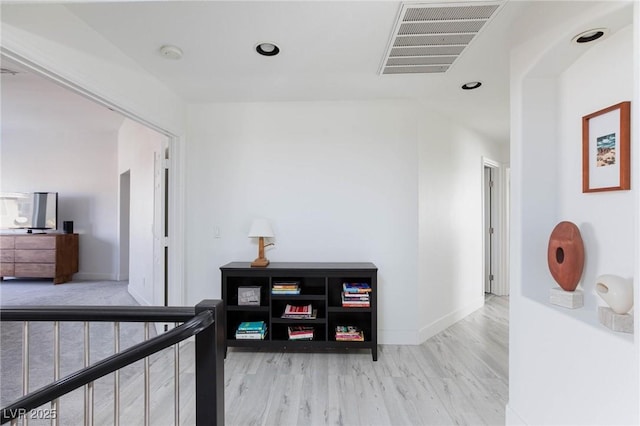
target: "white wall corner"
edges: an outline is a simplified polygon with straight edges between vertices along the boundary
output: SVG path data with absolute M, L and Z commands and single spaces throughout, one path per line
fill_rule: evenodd
M 420 344 L 459 321 L 483 306 L 484 306 L 484 295 L 478 297 L 471 303 L 436 320 L 420 329 L 418 333 L 418 340 L 416 344 Z
M 114 280 L 119 281 L 128 281 L 129 279 L 129 275 L 127 274 L 117 274 L 116 279 Z
M 142 306 L 152 306 L 152 304 L 147 300 L 145 298 L 141 293 L 137 291 L 137 288 L 130 283 L 127 287 L 127 289 L 130 295 Z
M 508 402 L 505 407 L 505 425 L 512 426 L 523 426 L 528 425 L 513 409 Z

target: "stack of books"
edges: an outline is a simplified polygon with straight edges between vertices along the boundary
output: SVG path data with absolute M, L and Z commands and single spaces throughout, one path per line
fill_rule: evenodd
M 336 325 L 336 341 L 364 341 L 364 335 L 361 329 L 355 326 L 349 325 Z
M 313 308 L 311 304 L 300 306 L 298 306 L 287 304 L 281 318 L 296 319 L 316 319 L 317 315 L 317 310 Z
M 368 283 L 351 283 L 343 282 L 343 290 L 341 298 L 343 307 L 357 307 L 366 308 L 370 307 L 370 296 L 371 288 Z
M 241 339 L 256 340 L 264 340 L 267 332 L 267 327 L 265 321 L 255 321 L 251 322 L 241 322 L 237 329 L 236 328 L 235 338 L 239 340 Z
M 314 328 L 306 326 L 289 326 L 288 329 L 289 340 L 313 340 L 314 336 Z
M 272 295 L 299 295 L 300 293 L 299 283 L 296 281 L 291 281 L 289 282 L 274 282 L 272 285 Z

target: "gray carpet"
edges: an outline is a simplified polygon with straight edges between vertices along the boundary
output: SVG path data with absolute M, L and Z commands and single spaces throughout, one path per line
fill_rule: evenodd
M 77 281 L 53 286 L 50 280 L 8 280 L 0 282 L 0 305 L 7 306 L 32 305 L 105 305 L 138 306 L 137 302 L 127 293 L 127 282 L 97 281 Z M 22 356 L 23 322 L 0 322 L 0 406 L 4 407 L 22 395 Z M 31 322 L 29 331 L 30 355 L 29 391 L 33 391 L 53 381 L 53 323 Z M 83 367 L 84 359 L 84 331 L 83 324 L 79 322 L 65 322 L 60 325 L 61 345 L 61 378 Z M 114 347 L 114 323 L 94 323 L 90 324 L 90 363 L 92 364 L 112 354 Z M 59 417 L 61 425 L 80 425 L 83 414 L 83 390 L 78 390 L 60 399 Z M 120 348 L 123 349 L 143 340 L 145 327 L 140 323 L 122 323 L 120 327 Z M 108 376 L 95 382 L 95 391 L 96 411 L 99 407 L 100 401 L 112 400 L 113 390 L 113 376 Z M 125 383 L 141 371 L 141 361 L 121 371 L 121 383 Z M 29 424 L 49 424 L 49 421 L 43 422 L 30 421 Z M 150 326 L 151 336 L 155 335 L 154 329 Z

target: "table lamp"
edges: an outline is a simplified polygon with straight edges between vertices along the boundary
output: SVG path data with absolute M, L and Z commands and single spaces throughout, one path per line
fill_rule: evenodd
M 274 237 L 274 234 L 269 222 L 265 219 L 255 219 L 250 229 L 248 237 L 253 238 L 258 238 L 258 257 L 251 263 L 251 267 L 265 267 L 269 264 L 269 260 L 265 258 L 264 252 L 264 248 L 273 244 L 274 243 L 264 244 L 264 238 Z

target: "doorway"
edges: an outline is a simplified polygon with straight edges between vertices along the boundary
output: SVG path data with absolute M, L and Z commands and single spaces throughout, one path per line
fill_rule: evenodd
M 145 272 L 141 287 L 147 289 L 145 293 L 154 295 L 140 300 L 143 304 L 182 305 L 184 300 L 183 253 L 182 226 L 183 208 L 181 203 L 166 204 L 167 194 L 171 193 L 175 201 L 183 202 L 182 198 L 175 195 L 182 193 L 176 189 L 182 186 L 183 176 L 181 167 L 184 149 L 179 137 L 149 121 L 132 111 L 128 111 L 109 101 L 98 93 L 85 89 L 79 85 L 13 53 L 7 53 L 3 51 L 1 56 L 4 64 L 10 63 L 19 67 L 24 74 L 32 76 L 47 82 L 50 86 L 64 89 L 73 96 L 87 100 L 118 114 L 135 123 L 162 136 L 164 140 L 161 150 L 160 175 L 157 181 L 160 186 L 158 192 L 165 196 L 161 198 L 156 198 L 144 204 L 154 207 L 147 219 L 153 215 L 154 223 L 158 225 L 159 249 L 151 242 L 145 245 L 158 253 L 156 263 L 151 258 L 143 264 L 150 269 Z M 135 204 L 138 200 L 137 189 L 139 174 L 126 168 L 118 170 L 118 180 L 114 182 L 113 187 L 119 194 L 113 194 L 118 203 L 114 210 L 117 215 L 117 228 L 110 228 L 109 243 L 111 258 L 104 256 L 98 261 L 111 264 L 108 273 L 101 274 L 100 279 L 130 281 L 139 262 L 130 260 L 131 253 L 137 253 L 132 241 L 141 239 L 135 234 L 139 228 L 144 231 L 146 240 L 151 226 L 138 227 L 139 211 Z M 150 164 L 152 180 L 154 157 L 144 157 L 145 164 Z M 168 246 L 168 235 L 170 231 L 174 236 L 171 250 Z M 155 194 L 152 181 L 148 186 L 152 197 Z M 169 163 L 173 169 L 170 175 L 164 171 L 169 169 Z M 168 212 L 171 212 L 172 223 L 168 222 Z
M 507 254 L 508 254 L 508 198 L 507 190 L 508 170 L 499 163 L 483 157 L 482 162 L 482 198 L 483 244 L 483 275 L 482 284 L 484 293 L 504 296 L 509 294 Z
M 493 192 L 494 188 L 493 171 L 492 167 L 484 165 L 484 170 L 484 234 L 484 292 L 491 295 L 493 288 L 493 283 L 495 276 L 495 231 L 494 227 L 495 223 L 494 210 L 494 197 Z

